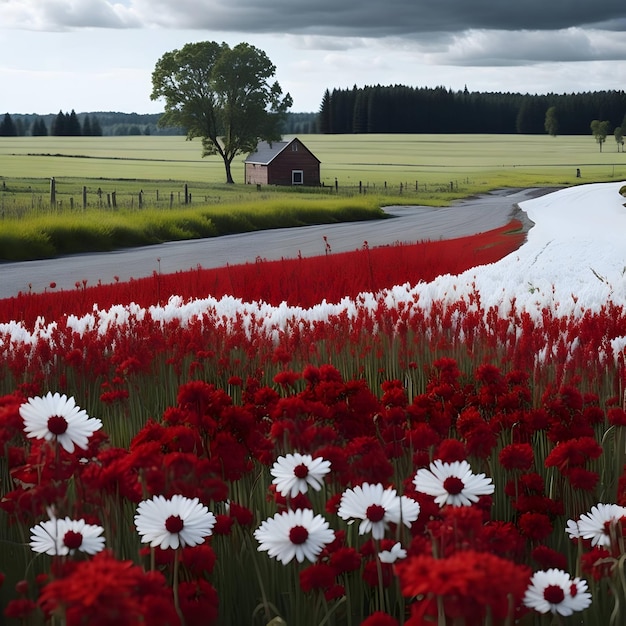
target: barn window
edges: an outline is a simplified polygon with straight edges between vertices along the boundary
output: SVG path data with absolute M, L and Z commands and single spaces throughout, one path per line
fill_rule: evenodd
M 294 152 L 298 151 L 298 146 L 297 142 L 295 142 L 291 144 L 291 148 Z
M 303 171 L 301 170 L 292 170 L 292 184 L 294 185 L 303 184 Z

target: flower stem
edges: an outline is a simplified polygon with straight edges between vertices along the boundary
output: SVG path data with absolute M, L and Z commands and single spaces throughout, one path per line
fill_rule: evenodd
M 178 589 L 179 567 L 179 553 L 180 547 L 175 552 L 174 556 L 173 579 L 172 584 L 174 603 L 175 610 L 179 617 L 181 626 L 185 626 L 185 621 L 184 617 L 180 608 L 179 599 Z

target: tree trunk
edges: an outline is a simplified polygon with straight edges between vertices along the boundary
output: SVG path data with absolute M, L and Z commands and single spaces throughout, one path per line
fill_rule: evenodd
M 231 168 L 231 163 L 232 161 L 230 159 L 224 158 L 224 162 L 226 174 L 226 183 L 229 184 L 234 184 L 234 181 L 232 177 Z

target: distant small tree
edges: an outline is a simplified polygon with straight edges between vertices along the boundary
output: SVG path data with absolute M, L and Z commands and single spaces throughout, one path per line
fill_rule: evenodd
M 591 131 L 596 140 L 599 145 L 600 152 L 602 152 L 602 145 L 606 140 L 609 130 L 610 126 L 610 122 L 605 120 L 606 121 L 593 120 L 590 125 Z
M 11 117 L 8 111 L 0 123 L 0 136 L 5 137 L 13 137 L 18 135 L 16 126 Z
M 146 125 L 144 129 L 144 130 L 143 134 L 147 136 L 151 135 L 150 126 L 148 125 Z
M 555 138 L 557 136 L 559 129 L 559 123 L 556 114 L 556 106 L 552 106 L 548 108 L 546 113 L 544 126 L 547 133 Z
M 623 131 L 622 127 L 616 127 L 614 131 L 614 136 L 617 146 L 617 150 L 619 153 L 620 149 L 620 145 L 623 153 L 624 139 Z

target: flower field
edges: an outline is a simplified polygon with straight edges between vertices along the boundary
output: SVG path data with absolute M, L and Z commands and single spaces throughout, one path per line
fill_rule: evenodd
M 26 294 L 0 302 L 0 436 L 2 609 L 8 624 L 293 625 L 362 625 L 622 624 L 626 618 L 623 521 L 626 512 L 624 467 L 626 455 L 623 354 L 626 319 L 619 270 L 610 265 L 613 236 L 599 246 L 590 227 L 576 237 L 558 221 L 559 234 L 545 226 L 558 202 L 549 197 L 527 208 L 536 223 L 525 242 L 517 224 L 470 238 L 334 254 L 315 259 L 269 262 L 93 287 L 78 284 L 75 292 Z M 570 245 L 584 268 L 587 248 L 596 250 L 590 279 L 565 281 L 557 251 Z M 539 257 L 547 263 L 561 279 L 533 274 Z M 618 211 L 624 200 L 607 195 L 606 204 Z M 568 195 L 568 213 L 575 212 L 580 196 Z

